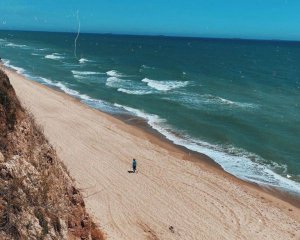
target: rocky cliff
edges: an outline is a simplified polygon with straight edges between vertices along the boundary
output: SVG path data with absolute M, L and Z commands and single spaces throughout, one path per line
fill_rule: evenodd
M 80 192 L 76 188 L 66 168 L 58 158 L 54 149 L 44 136 L 42 130 L 35 122 L 33 118 L 21 105 L 7 76 L 0 69 L 0 239 L 90 239 L 97 240 L 104 239 L 102 234 L 91 220 L 90 216 L 86 212 L 83 198 Z

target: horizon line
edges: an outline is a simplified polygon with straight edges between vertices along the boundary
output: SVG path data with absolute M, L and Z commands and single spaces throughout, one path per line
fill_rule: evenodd
M 102 35 L 123 36 L 144 37 L 152 37 L 173 38 L 180 38 L 201 39 L 222 40 L 230 40 L 251 41 L 258 41 L 279 42 L 300 42 L 300 40 L 276 39 L 268 39 L 264 38 L 260 39 L 258 38 L 236 37 L 220 37 L 214 36 L 216 37 L 204 36 L 194 36 L 180 35 L 176 35 L 152 34 L 124 33 L 116 33 L 102 32 L 104 33 L 98 32 L 88 32 L 82 31 L 84 32 L 80 32 L 80 34 L 89 34 Z M 66 31 L 38 30 L 30 30 L 10 29 L 0 29 L 0 31 L 21 32 L 30 32 L 51 33 L 62 33 L 77 34 L 77 32 L 71 31 Z

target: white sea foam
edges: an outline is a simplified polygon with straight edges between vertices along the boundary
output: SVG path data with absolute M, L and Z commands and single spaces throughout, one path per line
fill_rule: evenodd
M 136 116 L 144 119 L 147 120 L 148 124 L 153 128 L 157 131 L 160 125 L 161 124 L 166 122 L 166 120 L 162 119 L 158 116 L 154 114 L 148 114 L 140 110 L 126 106 L 114 103 L 116 104 L 113 105 L 119 108 L 122 108 L 132 114 L 136 115 Z
M 74 77 L 78 79 L 83 79 L 88 78 L 92 76 L 104 74 L 106 73 L 95 72 L 91 71 L 79 71 L 73 70 L 71 71 Z
M 106 74 L 111 77 L 123 77 L 126 76 L 120 73 L 115 70 L 109 70 L 111 71 L 107 71 Z
M 15 66 L 11 64 L 10 65 L 10 61 L 5 59 L 1 60 L 3 61 L 3 65 L 16 71 L 17 73 L 22 74 L 25 72 L 25 69 L 24 69 L 20 67 Z
M 53 53 L 53 54 L 46 55 L 45 57 L 46 59 L 57 60 L 63 59 L 64 57 L 57 53 Z
M 71 72 L 75 75 L 84 75 L 82 76 L 91 75 L 96 75 L 103 74 L 103 73 L 91 71 L 80 71 L 72 70 Z
M 153 93 L 152 91 L 142 90 L 132 90 L 121 88 L 116 89 L 120 92 L 121 92 L 133 95 L 144 95 Z
M 27 48 L 29 47 L 26 45 L 21 44 L 7 43 L 9 44 L 4 45 L 8 47 L 19 48 L 24 48 L 22 49 Z
M 74 78 L 79 79 L 85 79 L 87 77 L 82 75 L 73 74 Z
M 161 133 L 169 140 L 173 142 L 174 144 L 186 147 L 188 149 L 196 152 L 203 153 L 210 157 L 215 161 L 222 166 L 224 170 L 242 179 L 260 184 L 276 187 L 298 194 L 300 194 L 300 184 L 282 176 L 276 173 L 270 169 L 272 166 L 263 165 L 264 160 L 258 156 L 241 149 L 239 149 L 232 147 L 224 147 L 207 143 L 207 142 L 196 139 L 193 139 L 183 134 L 181 136 L 174 134 L 174 130 L 167 124 L 165 120 L 154 114 L 148 114 L 140 110 L 118 104 L 114 104 L 116 107 L 121 108 L 133 114 L 146 120 L 151 127 Z M 255 157 L 256 162 L 252 161 Z
M 84 58 L 80 58 L 82 59 L 79 59 L 79 63 L 82 64 L 87 63 L 85 62 L 90 62 L 90 60 Z
M 55 85 L 53 84 L 55 83 L 50 80 L 46 78 L 41 77 L 40 79 L 44 82 L 49 85 Z
M 257 107 L 257 105 L 250 103 L 237 102 L 222 98 L 218 96 L 214 96 L 209 94 L 205 94 L 200 97 L 203 97 L 205 102 L 217 104 L 230 105 L 245 108 L 252 108 Z
M 172 96 L 168 96 L 164 97 L 164 99 L 175 102 L 179 103 L 191 109 L 202 109 L 203 107 L 213 105 L 220 106 L 228 108 L 240 108 L 246 110 L 254 110 L 260 107 L 259 105 L 252 103 L 241 102 L 237 102 L 226 99 L 208 94 L 196 94 L 185 92 L 181 92 L 180 95 Z
M 146 78 L 145 78 L 141 81 L 147 83 L 148 86 L 155 89 L 159 91 L 168 91 L 179 88 L 187 86 L 189 82 L 187 81 L 163 81 L 153 80 Z
M 69 88 L 67 86 L 60 82 L 54 84 L 58 87 L 66 93 L 73 96 L 81 99 L 85 99 L 90 98 L 86 95 L 81 94 L 77 91 Z
M 106 86 L 108 86 L 114 88 L 118 88 L 123 86 L 129 81 L 125 80 L 115 77 L 110 77 L 108 78 L 107 78 L 106 82 Z
M 115 108 L 110 104 L 104 101 L 98 99 L 94 99 L 85 94 L 82 94 L 75 90 L 68 87 L 64 84 L 60 82 L 55 82 L 49 79 L 42 77 L 34 77 L 27 74 L 25 74 L 25 70 L 22 68 L 11 65 L 9 60 L 3 59 L 3 65 L 7 67 L 16 70 L 18 73 L 23 75 L 29 78 L 29 79 L 33 79 L 37 81 L 42 82 L 47 85 L 56 87 L 60 89 L 64 92 L 70 95 L 79 99 L 86 104 L 94 108 L 113 113 L 116 112 L 116 108 Z
M 116 77 L 108 77 L 106 81 L 106 86 L 113 88 L 117 88 L 117 91 L 132 95 L 144 95 L 153 93 L 153 91 L 144 86 L 139 82 L 135 82 L 131 80 L 118 78 Z
M 82 94 L 77 91 L 72 89 L 68 87 L 64 84 L 60 82 L 55 82 L 49 79 L 41 77 L 40 79 L 46 84 L 50 86 L 53 86 L 58 88 L 67 94 L 68 94 L 79 99 L 84 103 L 90 106 L 91 107 L 105 111 L 113 113 L 116 112 L 116 109 L 110 104 L 106 102 L 99 99 L 95 99 L 85 94 Z
M 4 59 L 2 59 L 3 65 L 7 67 L 10 67 L 10 60 Z
M 68 94 L 73 96 L 82 100 L 88 100 L 92 99 L 87 95 L 83 94 L 81 94 L 77 91 L 67 87 L 66 85 L 60 82 L 55 82 L 49 79 L 41 77 L 40 79 L 48 85 L 53 86 L 54 86 L 60 89 L 64 92 Z

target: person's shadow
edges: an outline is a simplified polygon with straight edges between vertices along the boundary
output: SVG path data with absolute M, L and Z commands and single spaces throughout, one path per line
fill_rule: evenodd
M 132 170 L 128 170 L 128 173 L 136 173 Z

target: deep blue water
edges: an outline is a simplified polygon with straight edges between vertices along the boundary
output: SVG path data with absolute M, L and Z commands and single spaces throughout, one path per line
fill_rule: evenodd
M 157 130 L 176 144 L 183 145 L 189 149 L 207 154 L 217 162 L 227 171 L 243 179 L 273 186 L 300 193 L 300 42 L 257 41 L 184 38 L 179 38 L 80 34 L 77 44 L 76 58 L 74 52 L 74 40 L 77 34 L 67 33 L 17 32 L 0 31 L 0 57 L 4 58 L 4 63 L 33 80 L 55 87 L 82 100 L 86 104 L 112 114 L 129 113 L 146 119 L 151 127 Z

